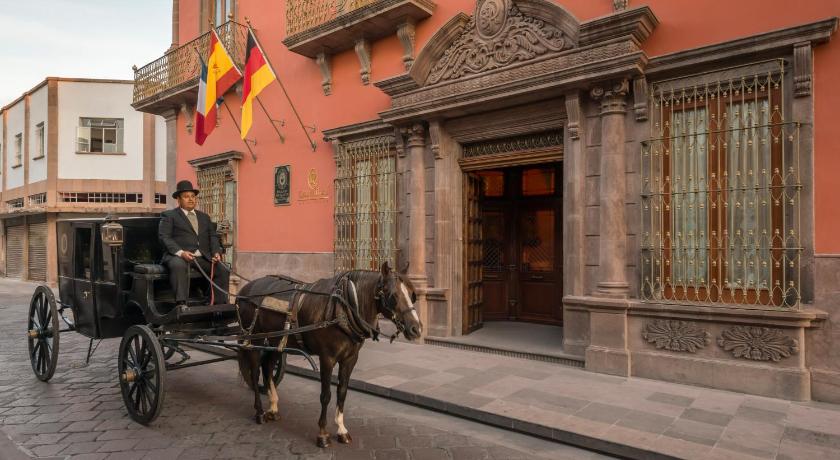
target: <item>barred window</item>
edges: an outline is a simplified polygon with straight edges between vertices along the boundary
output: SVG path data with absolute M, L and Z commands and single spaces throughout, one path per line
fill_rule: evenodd
M 59 201 L 66 203 L 143 203 L 143 193 L 126 193 L 104 192 L 59 192 Z
M 386 260 L 394 267 L 396 256 L 396 158 L 393 151 L 393 136 L 382 136 L 342 144 L 338 148 L 337 163 L 335 219 L 336 227 L 335 244 L 336 270 L 365 269 L 376 270 Z
M 24 199 L 22 198 L 19 198 L 7 201 L 6 200 L 7 209 L 8 211 L 12 211 L 16 209 L 19 209 L 24 207 Z
M 32 206 L 41 205 L 46 203 L 47 199 L 47 194 L 42 192 L 37 194 L 31 195 L 28 198 L 29 205 Z
M 227 229 L 230 233 L 226 235 L 226 241 L 233 242 L 233 235 L 235 219 L 236 188 L 232 168 L 225 163 L 200 167 L 197 171 L 197 180 L 200 193 L 198 197 L 198 208 L 209 215 L 220 228 Z M 233 259 L 233 251 L 228 250 L 224 257 L 227 262 L 232 263 Z
M 784 62 L 760 65 L 761 71 L 732 70 L 736 76 L 723 79 L 695 78 L 695 83 L 683 86 L 684 79 L 657 83 L 652 87 L 653 137 L 642 147 L 643 189 L 642 296 L 651 300 L 786 307 L 797 307 L 800 296 L 799 287 L 800 244 L 799 239 L 799 123 L 785 121 L 783 90 Z

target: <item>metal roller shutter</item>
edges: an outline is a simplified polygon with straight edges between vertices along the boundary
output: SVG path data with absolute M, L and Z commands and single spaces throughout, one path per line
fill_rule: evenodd
M 23 267 L 23 254 L 24 248 L 23 246 L 25 227 L 22 225 L 6 227 L 6 276 L 12 278 L 18 278 L 22 277 L 24 272 Z
M 47 245 L 47 222 L 39 223 L 29 224 L 29 243 L 28 252 L 29 258 L 28 262 L 29 274 L 29 279 L 37 281 L 46 281 Z

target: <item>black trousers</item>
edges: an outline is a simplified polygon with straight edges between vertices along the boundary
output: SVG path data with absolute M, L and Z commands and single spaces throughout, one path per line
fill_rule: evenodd
M 189 269 L 192 264 L 179 257 L 170 257 L 166 262 L 169 271 L 170 283 L 175 293 L 176 303 L 185 303 L 189 296 L 189 288 L 190 284 Z M 225 289 L 229 289 L 229 272 L 226 268 L 220 267 L 218 262 L 213 275 L 213 282 L 217 285 Z M 228 303 L 228 295 L 213 287 L 215 291 L 215 304 Z M 209 276 L 211 269 L 211 263 L 203 257 L 197 257 L 196 260 L 207 275 Z M 193 282 L 207 283 L 207 281 L 203 278 L 193 280 Z

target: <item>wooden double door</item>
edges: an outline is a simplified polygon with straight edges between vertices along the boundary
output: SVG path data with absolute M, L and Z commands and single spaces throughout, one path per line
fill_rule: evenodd
M 481 179 L 480 199 L 482 246 L 482 300 L 483 320 L 511 320 L 562 325 L 562 169 L 559 163 L 478 172 Z

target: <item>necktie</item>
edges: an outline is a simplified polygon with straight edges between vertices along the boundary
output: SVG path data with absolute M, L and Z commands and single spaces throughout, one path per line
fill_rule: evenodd
M 198 224 L 197 217 L 194 211 L 190 211 L 187 215 L 188 219 L 196 234 L 198 234 Z

